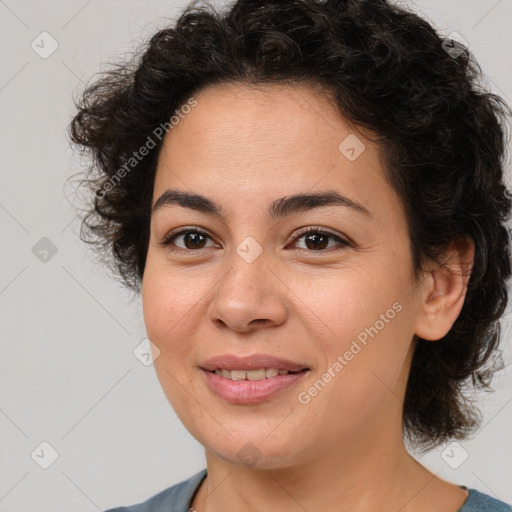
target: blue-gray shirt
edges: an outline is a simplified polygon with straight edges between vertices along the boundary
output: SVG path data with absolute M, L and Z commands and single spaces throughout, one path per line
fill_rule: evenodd
M 191 501 L 196 491 L 207 474 L 207 470 L 203 469 L 188 479 L 164 490 L 145 501 L 139 504 L 126 507 L 120 507 L 108 510 L 103 512 L 189 512 Z M 512 512 L 512 507 L 504 502 L 495 499 L 476 490 L 460 486 L 469 491 L 468 497 L 463 505 L 457 512 Z

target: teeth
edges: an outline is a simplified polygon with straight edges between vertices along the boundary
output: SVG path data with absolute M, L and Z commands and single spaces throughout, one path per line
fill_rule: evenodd
M 266 378 L 265 368 L 260 370 L 255 370 L 247 371 L 247 379 L 250 380 L 261 380 Z
M 232 370 L 231 373 L 231 380 L 242 380 L 246 379 L 247 373 L 246 371 L 242 370 Z
M 266 378 L 271 378 L 275 377 L 279 375 L 286 375 L 290 372 L 287 370 L 279 370 L 275 368 L 263 368 L 256 370 L 238 370 L 216 369 L 214 373 L 217 375 L 227 379 L 234 380 L 262 380 Z

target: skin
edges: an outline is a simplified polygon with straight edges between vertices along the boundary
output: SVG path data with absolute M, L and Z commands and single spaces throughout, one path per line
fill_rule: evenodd
M 148 336 L 161 351 L 154 364 L 165 395 L 188 430 L 205 447 L 208 475 L 191 503 L 197 511 L 325 511 L 455 512 L 464 503 L 468 492 L 431 474 L 408 454 L 403 443 L 401 420 L 403 400 L 416 335 L 434 341 L 445 335 L 461 311 L 467 283 L 461 271 L 470 269 L 474 250 L 470 243 L 453 244 L 447 254 L 447 266 L 428 265 L 418 281 L 414 279 L 405 214 L 399 197 L 387 182 L 379 149 L 346 121 L 321 92 L 309 85 L 268 85 L 256 88 L 235 84 L 210 86 L 194 96 L 199 103 L 167 134 L 159 157 L 152 204 L 169 188 L 204 195 L 222 207 L 223 218 L 174 204 L 154 210 L 142 289 L 143 311 Z M 264 402 L 251 405 L 232 405 L 211 392 L 199 366 L 211 357 L 226 353 L 242 355 L 266 353 L 300 362 L 312 370 L 299 383 Z M 365 329 L 371 326 L 397 302 L 403 307 L 308 404 L 299 403 L 298 394 L 309 389 Z M 266 210 L 274 200 L 300 193 L 324 192 L 333 190 L 365 207 L 369 215 L 341 205 L 318 207 L 273 219 Z M 169 233 L 185 227 L 201 229 L 210 233 L 197 248 L 181 235 L 167 248 L 161 243 Z M 355 134 L 367 147 L 355 161 L 349 161 L 337 147 L 350 134 Z M 324 239 L 326 246 L 297 235 L 300 227 L 320 227 L 351 243 L 346 245 L 333 238 Z M 249 264 L 235 250 L 248 235 L 255 239 L 264 252 Z M 255 466 L 245 466 L 236 453 L 249 442 L 256 447 L 259 459 Z

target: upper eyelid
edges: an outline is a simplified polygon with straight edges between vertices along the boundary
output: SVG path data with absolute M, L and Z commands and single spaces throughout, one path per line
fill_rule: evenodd
M 343 239 L 343 235 L 336 233 L 333 232 L 327 228 L 322 227 L 320 226 L 316 226 L 312 225 L 314 226 L 307 226 L 298 229 L 296 235 L 295 233 L 295 238 L 303 235 L 306 234 L 311 231 L 316 232 L 318 232 L 342 239 Z
M 186 226 L 181 228 L 177 228 L 176 230 L 172 230 L 166 234 L 163 238 L 165 240 L 174 237 L 182 235 L 189 232 L 198 232 L 202 234 L 206 235 L 213 239 L 214 237 L 209 231 L 202 228 L 197 227 L 193 226 Z

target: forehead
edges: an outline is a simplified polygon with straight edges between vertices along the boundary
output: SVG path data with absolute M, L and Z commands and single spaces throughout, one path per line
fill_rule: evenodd
M 348 130 L 348 124 L 339 114 L 334 102 L 329 99 L 330 95 L 319 87 L 301 83 L 292 85 L 282 83 L 260 85 L 220 84 L 207 87 L 194 96 L 198 105 L 180 121 L 179 135 L 192 136 L 200 143 L 224 143 L 226 147 L 233 146 L 242 139 L 255 143 L 269 143 L 277 137 L 280 142 L 289 142 L 309 140 L 317 142 L 319 138 L 328 136 L 331 131 L 331 136 L 338 137 L 340 128 Z
M 378 173 L 381 166 L 381 159 L 376 148 L 343 118 L 328 92 L 319 87 L 301 83 L 292 85 L 280 83 L 268 85 L 217 84 L 206 88 L 193 96 L 197 104 L 166 134 L 161 152 L 158 170 L 164 179 L 170 178 L 164 169 L 187 170 L 191 174 L 201 174 L 203 178 L 234 180 L 234 173 L 248 180 L 279 179 L 289 180 L 291 173 L 295 180 L 312 179 L 326 173 L 335 166 L 350 163 L 349 168 L 357 172 L 364 166 Z M 350 150 L 355 140 L 356 159 L 348 160 L 342 151 Z M 157 187 L 160 181 L 157 173 Z

